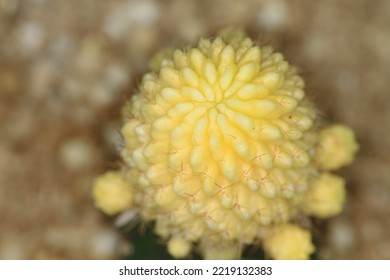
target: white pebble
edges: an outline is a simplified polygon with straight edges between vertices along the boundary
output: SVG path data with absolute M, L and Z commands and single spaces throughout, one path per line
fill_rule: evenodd
M 136 23 L 141 25 L 150 24 L 151 24 L 157 20 L 159 12 L 158 7 L 154 1 L 144 0 L 140 1 L 135 1 L 129 2 L 125 8 L 126 16 Z
M 43 30 L 41 26 L 37 23 L 31 22 L 26 22 L 19 26 L 16 32 L 17 38 L 19 45 L 20 50 L 26 55 L 30 55 L 37 51 L 42 47 L 45 35 Z
M 353 226 L 344 220 L 340 219 L 338 219 L 333 222 L 330 226 L 329 235 L 330 243 L 332 244 L 332 248 L 340 252 L 344 252 L 354 246 L 356 242 L 356 235 Z
M 118 233 L 113 229 L 102 229 L 92 235 L 89 240 L 88 245 L 90 251 L 95 258 L 100 259 L 107 259 L 115 257 L 119 252 L 126 254 L 128 252 L 122 252 L 127 250 L 120 250 L 120 247 L 124 248 L 124 243 Z
M 114 102 L 117 99 L 118 95 L 118 91 L 109 90 L 107 87 L 101 85 L 97 85 L 88 90 L 87 95 L 88 100 L 90 104 L 98 108 L 102 108 L 108 106 Z
M 115 65 L 111 65 L 106 69 L 105 78 L 105 83 L 107 87 L 113 90 L 119 90 L 123 88 L 130 80 L 131 78 L 131 74 L 129 70 L 124 66 L 119 64 L 113 64 Z
M 94 150 L 92 144 L 86 140 L 77 138 L 69 140 L 62 144 L 59 150 L 60 159 L 62 164 L 71 171 L 75 171 L 82 170 L 91 166 L 93 162 L 94 154 Z
M 286 28 L 288 24 L 288 9 L 286 1 L 280 0 L 275 0 L 273 1 L 266 1 L 263 6 L 262 6 L 257 19 L 260 26 L 265 29 L 271 31 L 278 31 L 282 30 Z
M 105 20 L 104 27 L 105 32 L 110 36 L 115 39 L 120 40 L 126 39 L 128 32 L 131 28 L 135 28 L 134 25 L 142 26 L 143 25 L 150 25 L 154 23 L 158 19 L 159 13 L 157 4 L 153 1 L 146 0 L 142 1 L 131 1 L 122 5 L 117 6 L 113 10 L 109 12 Z

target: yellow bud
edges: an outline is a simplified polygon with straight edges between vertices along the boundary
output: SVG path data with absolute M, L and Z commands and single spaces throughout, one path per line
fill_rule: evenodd
M 120 172 L 111 171 L 106 173 L 102 175 L 96 179 L 93 185 L 93 190 L 92 194 L 95 202 L 95 206 L 100 209 L 104 212 L 109 215 L 114 215 L 132 206 L 133 204 L 133 193 L 128 183 L 124 177 Z
M 338 214 L 342 211 L 345 200 L 346 193 L 345 188 L 345 183 L 344 179 L 338 176 L 328 173 L 324 173 L 317 177 L 314 181 L 310 187 L 306 195 L 304 203 L 304 210 L 309 214 L 321 218 L 328 218 Z
M 170 239 L 168 243 L 168 251 L 173 257 L 177 259 L 180 258 L 185 258 L 189 253 L 191 249 L 191 242 L 188 241 L 183 238 L 179 237 L 175 237 L 171 239 Z
M 320 168 L 324 170 L 334 170 L 349 164 L 353 161 L 355 154 L 358 150 L 359 146 L 356 141 L 353 131 L 348 127 L 341 125 L 333 125 L 324 129 L 320 132 L 320 136 L 319 143 L 316 155 L 316 160 Z
M 302 228 L 296 225 L 288 224 L 284 224 L 282 225 L 278 225 L 272 228 L 264 240 L 264 248 L 266 252 L 272 259 L 283 260 L 302 260 L 309 259 L 310 255 L 314 252 L 314 247 L 311 241 L 311 236 L 309 231 Z

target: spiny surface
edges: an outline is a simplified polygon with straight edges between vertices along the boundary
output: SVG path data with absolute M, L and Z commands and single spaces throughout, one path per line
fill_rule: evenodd
M 144 218 L 156 221 L 156 232 L 164 237 L 180 236 L 188 240 L 215 243 L 220 241 L 249 243 L 260 236 L 261 228 L 270 224 L 288 222 L 297 210 L 302 194 L 306 191 L 311 170 L 310 161 L 315 138 L 310 129 L 315 118 L 315 110 L 305 98 L 303 89 L 304 83 L 280 53 L 273 53 L 269 47 L 258 47 L 248 38 L 236 34 L 232 36 L 228 33 L 213 40 L 202 39 L 197 47 L 182 51 L 165 52 L 164 57 L 159 58 L 157 71 L 144 76 L 139 92 L 125 110 L 128 114 L 126 123 L 122 130 L 127 146 L 123 153 L 123 158 L 131 168 L 129 177 L 137 190 L 136 201 Z

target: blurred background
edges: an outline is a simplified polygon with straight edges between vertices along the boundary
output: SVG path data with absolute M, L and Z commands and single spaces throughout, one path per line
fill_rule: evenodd
M 214 36 L 219 29 L 228 26 L 242 27 L 259 43 L 272 45 L 274 49 L 283 53 L 288 61 L 297 66 L 307 83 L 306 92 L 315 101 L 329 121 L 347 124 L 355 130 L 361 149 L 354 164 L 338 172 L 346 178 L 349 195 L 344 213 L 328 222 L 316 222 L 315 235 L 319 248 L 316 259 L 390 259 L 390 96 L 390 0 L 347 0 L 343 1 L 311 0 L 116 0 L 107 1 L 91 0 L 0 0 L 0 259 L 114 259 L 138 256 L 132 254 L 142 241 L 115 226 L 114 219 L 106 217 L 94 208 L 90 195 L 90 187 L 95 176 L 119 165 L 118 151 L 121 141 L 119 134 L 121 104 L 134 93 L 151 55 L 161 47 L 173 46 L 184 47 L 197 41 L 200 36 Z M 142 254 L 151 253 L 151 258 L 157 258 L 152 249 L 143 247 Z

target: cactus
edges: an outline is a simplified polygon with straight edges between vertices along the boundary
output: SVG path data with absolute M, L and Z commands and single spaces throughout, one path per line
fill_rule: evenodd
M 125 166 L 119 171 L 112 171 L 96 179 L 93 191 L 96 206 L 108 214 L 113 215 L 128 209 L 136 209 L 142 220 L 154 224 L 155 233 L 168 242 L 168 253 L 177 258 L 186 258 L 193 248 L 198 249 L 205 259 L 239 258 L 244 246 L 254 244 L 262 246 L 269 257 L 275 259 L 307 259 L 314 250 L 309 230 L 299 225 L 297 217 L 304 215 L 325 218 L 339 214 L 342 210 L 345 198 L 345 183 L 343 179 L 328 172 L 351 162 L 358 148 L 352 130 L 342 125 L 322 127 L 318 124 L 318 111 L 305 95 L 303 80 L 281 54 L 273 51 L 270 46 L 257 46 L 241 30 L 225 29 L 215 39 L 201 39 L 196 47 L 179 50 L 163 50 L 150 61 L 151 72 L 144 75 L 138 91 L 123 108 L 124 120 L 122 133 L 125 144 L 121 154 Z

